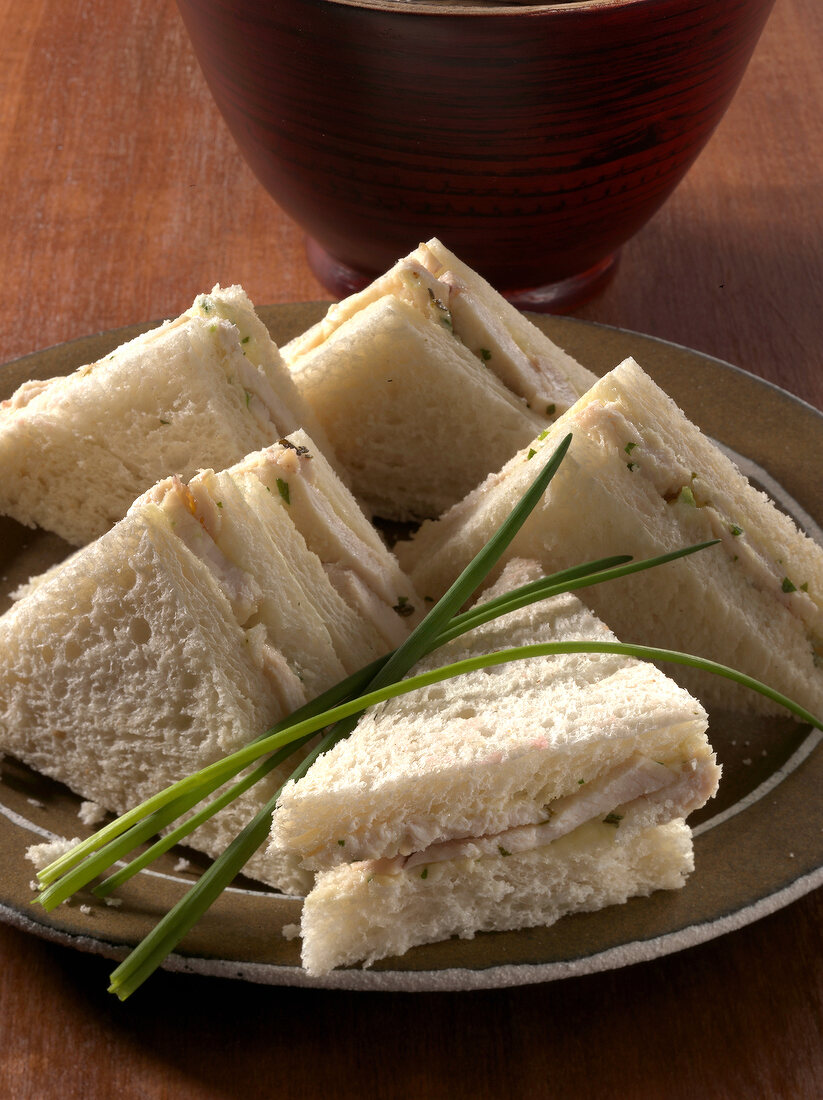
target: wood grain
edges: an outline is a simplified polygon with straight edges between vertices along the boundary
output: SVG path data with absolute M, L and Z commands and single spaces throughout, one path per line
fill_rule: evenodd
M 108 964 L 0 926 L 0 1094 L 17 1100 L 259 1096 L 494 1097 L 818 1097 L 823 1091 L 823 894 L 819 891 L 760 923 L 676 956 L 624 970 L 549 985 L 465 995 L 363 995 L 268 988 L 163 973 L 123 1007 L 105 992 Z M 0 248 L 4 277 L 0 361 L 99 329 L 175 314 L 212 283 L 240 281 L 257 303 L 326 297 L 304 263 L 301 233 L 267 197 L 239 157 L 199 74 L 173 3 L 142 0 L 0 0 Z M 703 155 L 664 208 L 626 248 L 616 281 L 578 315 L 675 340 L 745 367 L 823 408 L 823 109 L 823 10 L 817 0 L 779 0 L 738 95 Z

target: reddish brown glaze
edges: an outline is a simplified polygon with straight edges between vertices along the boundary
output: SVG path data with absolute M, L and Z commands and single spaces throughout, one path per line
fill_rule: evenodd
M 384 270 L 423 239 L 435 235 L 509 294 L 565 280 L 579 293 L 591 268 L 602 281 L 611 256 L 645 223 L 675 187 L 712 133 L 734 94 L 774 0 L 631 0 L 611 5 L 576 3 L 541 8 L 485 8 L 385 5 L 383 10 L 327 0 L 178 0 L 181 12 L 212 93 L 244 156 L 275 200 L 317 243 L 309 257 L 329 288 L 340 294 Z

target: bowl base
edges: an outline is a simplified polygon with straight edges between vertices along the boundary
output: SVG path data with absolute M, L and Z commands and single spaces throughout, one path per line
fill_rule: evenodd
M 520 310 L 560 314 L 568 313 L 581 306 L 601 292 L 615 275 L 619 263 L 620 251 L 619 249 L 584 272 L 555 282 L 519 291 L 515 290 L 503 292 L 506 299 Z
M 519 290 L 502 291 L 503 296 L 520 310 L 553 313 L 566 313 L 580 306 L 603 290 L 616 273 L 619 257 L 619 249 L 584 272 L 555 282 Z M 366 288 L 381 272 L 370 274 L 349 266 L 331 254 L 312 237 L 306 236 L 306 253 L 309 266 L 316 277 L 336 298 L 341 299 Z

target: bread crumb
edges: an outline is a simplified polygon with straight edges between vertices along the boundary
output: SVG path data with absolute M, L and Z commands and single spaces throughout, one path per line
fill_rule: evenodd
M 176 872 L 185 872 L 191 870 L 191 864 L 189 860 L 181 856 L 176 862 L 173 869 Z
M 110 907 L 119 908 L 122 904 L 122 899 L 115 897 L 109 897 L 107 896 L 102 899 L 105 905 Z
M 744 765 L 749 766 L 753 763 L 751 758 L 744 758 L 742 762 Z
M 27 802 L 34 807 L 38 809 L 45 809 L 45 804 L 41 801 L 32 797 L 28 797 Z
M 100 823 L 105 818 L 106 810 L 94 801 L 82 801 L 78 810 L 78 816 L 82 823 L 88 826 L 92 826 Z
M 92 907 L 86 904 L 81 904 L 79 907 L 80 912 L 85 913 L 83 914 L 90 915 L 92 912 Z
M 61 856 L 80 843 L 80 838 L 76 837 L 70 840 L 65 838 L 56 838 L 55 840 L 28 847 L 25 854 L 27 859 L 34 864 L 38 871 Z
M 290 941 L 300 936 L 300 926 L 297 924 L 289 924 L 282 927 L 282 934 L 284 938 Z

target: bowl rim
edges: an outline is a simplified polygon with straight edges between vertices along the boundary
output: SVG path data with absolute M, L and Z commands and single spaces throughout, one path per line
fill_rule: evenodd
M 319 0 L 320 3 L 356 8 L 389 14 L 465 17 L 482 16 L 546 15 L 625 8 L 654 4 L 662 6 L 675 0 L 558 0 L 552 3 L 531 3 L 526 0 L 510 0 L 502 2 L 475 0 Z

